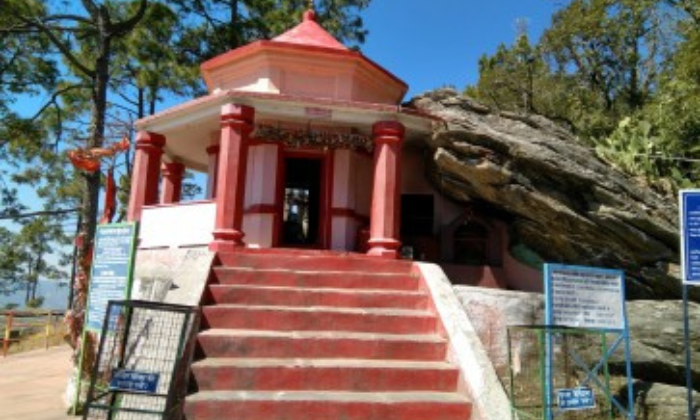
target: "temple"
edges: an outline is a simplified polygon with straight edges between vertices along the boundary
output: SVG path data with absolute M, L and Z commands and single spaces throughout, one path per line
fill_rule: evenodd
M 481 214 L 478 210 L 449 201 L 433 188 L 425 176 L 426 157 L 423 142 L 439 119 L 400 106 L 408 87 L 403 81 L 361 53 L 346 48 L 316 22 L 314 10 L 308 10 L 299 25 L 274 39 L 254 42 L 211 59 L 200 66 L 209 94 L 135 122 L 138 130 L 128 220 L 141 222 L 140 249 L 205 246 L 214 252 L 228 252 L 243 248 L 296 248 L 367 253 L 371 256 L 394 259 L 399 257 L 439 263 L 455 283 L 529 290 L 540 286 L 540 274 L 510 256 L 506 225 Z M 207 173 L 206 200 L 181 202 L 184 170 Z
M 433 188 L 426 173 L 431 158 L 424 145 L 441 119 L 400 106 L 408 85 L 359 52 L 347 49 L 317 23 L 314 10 L 307 10 L 301 24 L 271 40 L 257 41 L 214 58 L 200 66 L 209 94 L 139 121 L 128 220 L 140 222 L 138 252 L 131 298 L 195 306 L 202 317 L 190 342 L 196 343 L 192 364 L 179 369 L 192 377 L 183 408 L 188 420 L 258 419 L 440 420 L 501 420 L 508 417 L 509 403 L 493 367 L 449 282 L 519 290 L 540 287 L 540 274 L 511 256 L 506 224 L 478 207 L 450 201 Z M 183 179 L 187 170 L 207 175 L 205 200 L 183 201 Z M 147 358 L 128 367 L 136 370 L 149 368 Z

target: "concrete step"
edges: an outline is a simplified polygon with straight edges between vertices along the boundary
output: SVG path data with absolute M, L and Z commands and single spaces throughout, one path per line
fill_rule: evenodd
M 315 288 L 284 287 L 222 284 L 212 284 L 209 289 L 214 303 L 265 305 L 296 306 L 306 307 L 313 306 L 354 307 L 369 308 L 390 308 L 427 309 L 428 297 L 425 292 L 389 290 L 365 290 L 359 289 Z
M 418 289 L 419 281 L 418 277 L 408 274 L 386 273 L 380 271 L 376 272 L 315 271 L 308 271 L 281 269 L 254 269 L 248 268 L 214 267 L 216 281 L 220 284 L 310 288 L 333 288 L 370 289 L 416 291 Z
M 185 405 L 186 416 L 190 420 L 305 420 L 313 419 L 324 420 L 334 419 L 359 420 L 468 420 L 471 412 L 471 406 L 467 398 L 459 394 L 453 393 L 425 392 L 382 392 L 366 393 L 344 392 L 320 392 L 306 391 L 284 392 L 217 391 L 197 392 L 187 398 Z
M 208 358 L 193 364 L 192 368 L 199 391 L 222 390 L 253 390 L 257 391 L 290 390 L 354 391 L 361 392 L 392 391 L 437 391 L 452 392 L 456 390 L 459 372 L 455 367 L 445 362 L 430 362 L 354 359 L 258 359 L 236 358 Z
M 297 331 L 276 331 L 221 329 L 211 329 L 198 334 L 198 346 L 205 357 L 284 358 L 347 358 L 439 361 L 446 359 L 446 340 L 436 335 L 382 334 L 324 331 L 303 332 Z
M 232 253 L 218 253 L 217 257 L 223 266 L 234 267 L 260 268 L 264 269 L 277 268 L 306 271 L 310 270 L 321 271 L 368 272 L 375 272 L 409 274 L 412 268 L 412 263 L 408 261 L 390 260 L 365 256 L 361 254 L 339 253 L 326 251 L 292 250 L 271 250 L 257 251 L 249 250 Z
M 262 306 L 225 304 L 203 307 L 204 327 L 217 328 L 250 329 L 285 331 L 343 331 L 400 334 L 420 334 L 435 333 L 438 319 L 428 311 L 387 308 L 351 308 Z

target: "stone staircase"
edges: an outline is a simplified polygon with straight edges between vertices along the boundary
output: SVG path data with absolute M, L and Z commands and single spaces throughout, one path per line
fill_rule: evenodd
M 421 289 L 419 278 L 411 273 L 411 263 L 311 251 L 284 253 L 246 251 L 234 254 L 218 254 L 221 265 L 214 268 L 203 312 L 203 325 L 198 337 L 198 360 L 191 366 L 197 391 L 186 398 L 185 411 L 188 420 L 238 419 L 244 420 L 469 420 L 471 411 L 469 400 L 458 391 L 459 370 L 446 361 L 447 342 L 440 333 L 440 322 L 432 310 L 429 295 Z

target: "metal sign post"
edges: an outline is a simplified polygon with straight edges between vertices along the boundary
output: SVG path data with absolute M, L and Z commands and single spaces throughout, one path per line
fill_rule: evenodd
M 545 304 L 547 328 L 562 327 L 593 331 L 599 331 L 604 334 L 613 333 L 619 336 L 591 369 L 573 349 L 570 353 L 575 365 L 584 372 L 586 376 L 579 388 L 590 389 L 592 393 L 584 399 L 580 397 L 586 393 L 582 390 L 564 389 L 558 390 L 564 396 L 574 395 L 577 399 L 575 406 L 580 409 L 586 409 L 584 402 L 591 403 L 595 400 L 592 389 L 587 386 L 592 385 L 604 391 L 608 400 L 613 405 L 630 420 L 634 419 L 634 407 L 628 325 L 625 304 L 625 284 L 623 271 L 599 268 L 545 264 L 544 268 L 545 282 Z M 608 360 L 621 345 L 624 345 L 628 392 L 628 403 L 626 408 L 610 392 L 609 385 L 601 382 L 597 376 L 602 371 L 607 372 Z M 558 405 L 558 413 L 552 413 L 553 377 L 552 358 L 554 353 L 553 338 L 548 329 L 547 336 L 545 363 L 546 377 L 545 388 L 546 396 L 545 419 L 550 420 L 567 408 Z M 574 400 L 566 400 L 566 404 L 574 405 Z
M 694 406 L 692 394 L 693 390 L 691 371 L 691 359 L 688 300 L 688 285 L 700 285 L 700 190 L 680 190 L 679 195 L 680 229 L 681 249 L 681 263 L 683 310 L 684 339 L 686 370 L 686 378 L 688 413 L 688 420 L 695 420 Z

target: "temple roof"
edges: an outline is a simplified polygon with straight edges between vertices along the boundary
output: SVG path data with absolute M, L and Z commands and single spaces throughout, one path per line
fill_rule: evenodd
M 284 33 L 272 39 L 273 42 L 282 42 L 286 43 L 335 49 L 346 51 L 349 50 L 316 22 L 316 15 L 314 10 L 307 10 L 303 16 L 303 20 L 300 24 Z
M 304 14 L 303 21 L 288 31 L 270 40 L 260 40 L 229 51 L 202 63 L 201 71 L 210 93 L 226 90 L 231 90 L 323 98 L 335 100 L 398 105 L 409 88 L 403 81 L 359 52 L 347 48 L 316 22 L 316 13 L 308 9 Z

